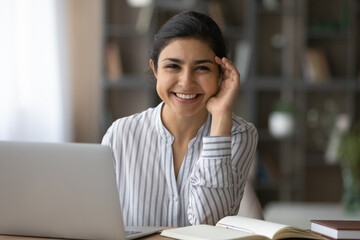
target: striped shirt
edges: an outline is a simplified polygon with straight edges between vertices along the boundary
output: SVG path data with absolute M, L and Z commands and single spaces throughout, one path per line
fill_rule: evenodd
M 156 108 L 151 108 L 141 113 L 116 120 L 108 130 L 103 139 L 102 144 L 110 146 L 114 153 L 117 182 L 125 225 L 132 226 L 184 226 L 203 223 L 214 224 L 223 217 L 229 215 L 236 215 L 238 211 L 249 169 L 254 157 L 257 143 L 257 131 L 253 125 L 234 115 L 233 119 L 232 136 L 216 136 L 210 137 L 211 117 L 210 113 L 204 124 L 199 130 L 195 138 L 188 143 L 188 149 L 176 179 L 174 172 L 172 150 L 173 136 L 163 125 L 161 119 L 161 109 L 164 103 L 160 103 Z

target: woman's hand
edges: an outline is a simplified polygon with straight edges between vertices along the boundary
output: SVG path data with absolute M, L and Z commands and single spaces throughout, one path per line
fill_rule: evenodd
M 236 68 L 232 62 L 226 58 L 219 59 L 219 57 L 215 57 L 216 64 L 219 64 L 223 71 L 221 77 L 219 89 L 216 95 L 210 98 L 207 103 L 207 108 L 209 112 L 213 115 L 220 114 L 225 114 L 232 113 L 234 104 L 236 100 L 238 93 L 240 79 L 240 75 Z
M 236 68 L 232 62 L 226 58 L 215 57 L 216 64 L 219 64 L 223 71 L 221 77 L 219 89 L 216 95 L 210 98 L 207 103 L 207 110 L 211 113 L 213 118 L 211 132 L 211 136 L 220 135 L 231 135 L 232 119 L 232 113 L 235 102 L 237 98 L 240 81 L 240 75 Z

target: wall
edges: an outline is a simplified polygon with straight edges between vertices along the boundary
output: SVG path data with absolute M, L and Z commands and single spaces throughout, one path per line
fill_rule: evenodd
M 96 0 L 67 0 L 66 5 L 68 12 L 67 23 L 69 35 L 69 54 L 70 74 L 72 94 L 74 142 L 99 142 L 102 136 L 100 136 L 101 114 L 101 81 L 102 61 L 101 57 L 102 37 L 103 5 L 102 1 Z

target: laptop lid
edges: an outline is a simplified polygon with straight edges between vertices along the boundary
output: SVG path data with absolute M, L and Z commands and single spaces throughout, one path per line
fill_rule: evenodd
M 96 144 L 86 144 L 64 143 L 60 144 L 50 143 L 8 142 L 0 141 L 0 234 L 60 238 L 83 239 L 125 239 L 124 227 L 115 177 L 114 163 L 112 153 L 109 147 Z

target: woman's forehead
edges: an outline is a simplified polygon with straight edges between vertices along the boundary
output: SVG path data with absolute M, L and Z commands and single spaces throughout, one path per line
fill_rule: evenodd
M 159 58 L 160 61 L 166 58 L 189 59 L 206 59 L 211 58 L 213 61 L 215 54 L 207 42 L 196 38 L 175 38 L 169 42 L 165 48 L 161 52 Z

